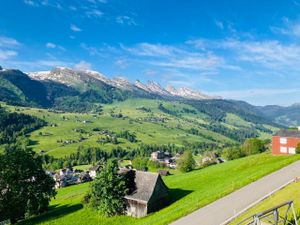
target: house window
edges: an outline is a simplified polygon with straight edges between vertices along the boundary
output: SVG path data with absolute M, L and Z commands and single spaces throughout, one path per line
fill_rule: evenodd
M 280 144 L 287 144 L 287 138 L 280 138 Z
M 291 154 L 295 154 L 296 153 L 295 148 L 291 147 L 288 149 L 290 155 Z
M 280 152 L 283 153 L 287 153 L 287 147 L 280 147 Z

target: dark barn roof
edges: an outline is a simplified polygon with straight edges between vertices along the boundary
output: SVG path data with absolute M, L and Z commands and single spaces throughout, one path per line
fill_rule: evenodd
M 96 166 L 92 166 L 89 170 L 90 171 L 98 171 L 100 169 L 100 165 L 94 165 Z
M 157 173 L 144 172 L 140 171 L 136 171 L 135 180 L 136 185 L 136 189 L 132 194 L 128 195 L 125 196 L 126 199 L 134 200 L 143 202 L 147 203 L 150 199 L 153 194 L 155 187 L 157 183 L 158 179 L 161 179 L 160 175 Z
M 287 137 L 300 138 L 300 131 L 298 130 L 281 130 L 277 132 L 274 135 L 274 136 Z

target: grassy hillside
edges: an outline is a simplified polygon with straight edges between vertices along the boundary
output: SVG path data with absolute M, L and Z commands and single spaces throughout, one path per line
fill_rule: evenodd
M 89 184 L 85 184 L 67 187 L 59 190 L 56 199 L 52 199 L 50 211 L 44 215 L 25 221 L 19 224 L 60 224 L 73 225 L 96 224 L 100 225 L 109 224 L 120 224 L 124 225 L 129 224 L 134 225 L 167 224 L 239 188 L 251 182 L 256 180 L 265 175 L 281 168 L 299 159 L 300 155 L 288 156 L 274 156 L 264 153 L 265 154 L 256 155 L 201 169 L 185 174 L 178 174 L 163 178 L 165 182 L 170 189 L 170 193 L 172 201 L 171 205 L 158 212 L 151 214 L 145 218 L 137 219 L 125 216 L 107 218 L 93 210 L 82 206 L 81 200 L 88 189 Z
M 230 223 L 232 225 L 236 224 L 246 218 L 256 213 L 258 213 L 272 208 L 276 206 L 286 202 L 290 200 L 294 200 L 294 208 L 297 214 L 297 215 L 299 219 L 300 203 L 299 199 L 300 193 L 300 182 L 299 180 L 294 183 L 291 184 L 279 191 L 269 197 L 263 201 L 256 205 L 245 213 Z M 289 219 L 291 219 L 290 216 Z M 279 211 L 282 212 L 284 211 Z
M 43 151 L 55 157 L 61 157 L 76 152 L 78 146 L 96 146 L 108 151 L 119 146 L 123 148 L 133 149 L 142 144 L 175 144 L 179 146 L 195 145 L 196 150 L 205 151 L 200 143 L 213 144 L 216 149 L 226 145 L 237 143 L 236 139 L 240 134 L 245 136 L 256 134 L 264 138 L 270 137 L 270 132 L 277 129 L 269 125 L 260 125 L 265 129 L 257 129 L 257 124 L 249 122 L 234 114 L 230 113 L 226 116 L 226 120 L 212 123 L 209 115 L 199 111 L 192 106 L 184 103 L 159 100 L 141 99 L 128 99 L 128 100 L 111 104 L 102 105 L 102 111 L 97 113 L 82 114 L 76 113 L 64 113 L 34 108 L 7 106 L 7 109 L 33 115 L 46 121 L 49 125 L 33 132 L 29 136 L 33 149 L 38 152 Z M 138 141 L 133 143 L 123 138 L 118 138 L 119 144 L 108 143 L 104 144 L 97 142 L 100 139 L 106 137 L 100 131 L 107 130 L 117 133 L 126 130 L 136 135 Z M 75 143 L 61 143 L 70 140 Z

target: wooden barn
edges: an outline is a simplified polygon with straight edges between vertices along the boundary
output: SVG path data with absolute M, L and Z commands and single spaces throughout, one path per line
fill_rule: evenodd
M 169 201 L 169 192 L 167 187 L 158 173 L 153 173 L 137 171 L 135 173 L 135 182 L 136 188 L 130 195 L 124 196 L 127 201 L 127 215 L 135 217 L 141 217 L 145 216 L 149 213 L 156 211 L 168 205 Z

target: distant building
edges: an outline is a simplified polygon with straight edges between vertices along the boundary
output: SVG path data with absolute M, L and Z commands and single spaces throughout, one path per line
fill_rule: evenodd
M 92 179 L 95 179 L 97 175 L 97 172 L 100 171 L 100 165 L 96 165 L 92 167 L 89 169 L 89 174 Z
M 134 179 L 136 187 L 131 194 L 125 196 L 127 203 L 127 214 L 134 217 L 141 217 L 145 216 L 149 213 L 156 211 L 164 207 L 169 204 L 169 192 L 167 187 L 158 173 L 153 173 L 137 171 L 135 173 L 135 179 Z
M 151 155 L 151 160 L 155 161 L 158 160 L 164 160 L 165 154 L 163 151 L 154 151 L 156 152 L 152 152 Z
M 281 130 L 274 134 L 272 138 L 272 153 L 275 154 L 295 154 L 296 152 L 296 148 L 298 144 L 299 142 L 300 144 L 300 128 L 297 129 L 299 130 Z

